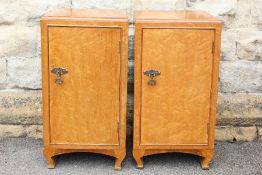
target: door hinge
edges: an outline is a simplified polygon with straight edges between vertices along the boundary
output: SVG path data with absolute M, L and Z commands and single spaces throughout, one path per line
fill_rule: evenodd
M 118 135 L 120 132 L 120 125 L 118 124 L 120 124 L 118 120 L 117 125 L 117 129 Z
M 121 53 L 121 41 L 119 41 L 119 53 Z
M 209 136 L 210 127 L 210 123 L 207 123 L 207 133 Z
M 215 48 L 215 44 L 213 40 L 212 45 L 212 54 L 214 54 Z
M 210 132 L 210 123 L 207 123 L 207 142 L 209 145 Z

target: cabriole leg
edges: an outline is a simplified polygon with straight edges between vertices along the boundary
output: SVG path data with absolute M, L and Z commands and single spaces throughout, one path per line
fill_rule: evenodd
M 142 152 L 145 152 L 143 151 L 137 150 L 133 150 L 133 156 L 136 162 L 137 166 L 138 169 L 142 169 L 143 167 L 143 162 L 142 158 L 143 156 Z
M 122 166 L 122 163 L 126 155 L 125 149 L 124 151 L 118 151 L 116 154 L 115 166 L 115 170 L 121 170 Z
M 49 157 L 48 159 L 47 157 L 48 167 L 50 169 L 54 169 L 55 167 L 55 157 Z
M 200 162 L 201 160 L 201 166 L 203 170 L 208 170 L 209 168 L 209 166 L 213 158 L 214 152 L 214 150 L 205 150 L 207 151 L 203 151 L 203 153 Z

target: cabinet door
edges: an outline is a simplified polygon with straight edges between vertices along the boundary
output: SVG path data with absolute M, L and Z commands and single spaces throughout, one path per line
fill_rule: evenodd
M 214 34 L 214 30 L 188 29 L 171 29 L 165 28 L 163 29 L 150 28 L 143 29 L 142 46 L 142 59 L 141 66 L 142 70 L 141 75 L 142 79 L 141 86 L 141 116 L 140 120 L 141 126 L 141 136 L 140 145 L 204 145 L 208 144 L 208 125 L 209 121 L 212 80 L 212 74 L 213 56 L 212 51 Z M 144 71 L 151 69 L 161 71 L 160 75 L 155 77 L 156 84 L 152 86 L 148 85 L 149 76 L 144 75 Z
M 120 51 L 119 47 L 121 31 L 119 28 L 110 28 L 106 27 L 102 28 L 86 27 L 49 27 L 48 31 L 49 45 L 49 86 L 50 95 L 49 99 L 50 103 L 50 140 L 51 144 L 59 144 L 98 145 L 119 145 L 118 131 L 119 115 L 119 96 L 120 66 Z M 62 75 L 63 83 L 59 84 L 55 83 L 56 79 L 56 75 L 51 72 L 52 68 L 61 67 L 67 69 L 68 73 Z

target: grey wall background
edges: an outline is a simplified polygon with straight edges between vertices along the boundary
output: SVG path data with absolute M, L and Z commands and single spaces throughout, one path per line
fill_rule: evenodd
M 218 120 L 216 134 L 216 140 L 239 141 L 251 141 L 259 139 L 262 140 L 262 0 L 44 0 L 0 0 L 0 137 L 25 137 L 42 138 L 41 101 L 41 68 L 40 35 L 39 20 L 42 15 L 50 10 L 60 8 L 91 8 L 124 9 L 128 12 L 130 21 L 129 52 L 129 77 L 128 110 L 128 135 L 130 136 L 132 129 L 133 99 L 133 65 L 134 60 L 133 51 L 133 10 L 145 10 L 149 9 L 154 10 L 201 10 L 206 11 L 216 16 L 224 21 L 224 26 L 222 36 L 222 51 L 221 56 L 218 110 L 217 116 Z

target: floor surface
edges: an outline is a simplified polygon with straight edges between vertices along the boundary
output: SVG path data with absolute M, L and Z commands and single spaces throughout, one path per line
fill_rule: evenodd
M 216 143 L 216 152 L 214 160 L 209 170 L 201 170 L 199 162 L 199 157 L 192 155 L 174 153 L 168 154 L 162 154 L 150 156 L 144 158 L 144 169 L 140 170 L 135 168 L 135 164 L 132 158 L 130 149 L 128 150 L 128 154 L 123 164 L 123 167 L 121 171 L 116 171 L 113 169 L 114 165 L 114 158 L 102 155 L 89 153 L 76 153 L 59 156 L 57 160 L 57 164 L 55 169 L 47 169 L 47 164 L 42 154 L 42 141 L 38 140 L 21 138 L 17 139 L 14 138 L 10 139 L 0 139 L 0 175 L 71 175 L 86 175 L 90 174 L 101 175 L 118 174 L 137 175 L 141 174 L 154 175 L 170 174 L 179 175 L 231 175 L 262 175 L 262 142 L 231 143 L 223 142 Z

